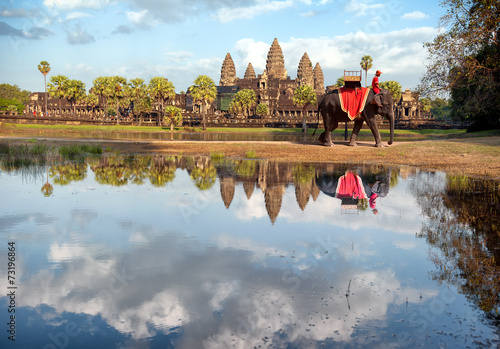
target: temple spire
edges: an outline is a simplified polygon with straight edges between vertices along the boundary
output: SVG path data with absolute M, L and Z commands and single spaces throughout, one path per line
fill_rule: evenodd
M 221 72 L 220 86 L 229 86 L 234 85 L 234 83 L 236 79 L 236 72 L 235 65 L 229 52 L 227 54 L 222 65 Z
M 269 77 L 273 77 L 281 79 L 287 79 L 287 72 L 285 68 L 285 64 L 284 57 L 282 50 L 278 42 L 277 38 L 275 38 L 268 53 L 266 64 L 266 72 Z

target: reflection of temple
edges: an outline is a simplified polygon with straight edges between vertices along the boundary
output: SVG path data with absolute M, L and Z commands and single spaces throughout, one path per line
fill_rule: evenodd
M 195 186 L 201 191 L 211 189 L 219 181 L 221 198 L 225 207 L 229 209 L 235 197 L 236 186 L 241 185 L 248 200 L 259 193 L 255 189 L 260 189 L 264 199 L 266 211 L 273 224 L 279 215 L 283 201 L 283 197 L 288 186 L 293 184 L 297 205 L 304 211 L 310 199 L 317 200 L 321 189 L 317 184 L 317 177 L 326 172 L 342 175 L 346 170 L 345 166 L 330 164 L 313 164 L 305 165 L 264 160 L 239 160 L 233 159 L 213 160 L 209 157 L 199 156 L 132 156 L 124 157 L 117 155 L 105 155 L 98 158 L 87 158 L 88 163 L 95 176 L 95 180 L 101 184 L 116 186 L 131 184 L 143 185 L 148 179 L 151 185 L 158 187 L 166 186 L 176 178 L 175 169 L 185 170 L 190 176 Z M 63 184 L 58 178 L 67 172 L 67 167 L 52 165 L 50 169 L 50 175 L 55 184 Z M 63 176 L 65 184 L 82 179 L 81 175 Z M 79 173 L 84 174 L 87 167 L 79 164 Z

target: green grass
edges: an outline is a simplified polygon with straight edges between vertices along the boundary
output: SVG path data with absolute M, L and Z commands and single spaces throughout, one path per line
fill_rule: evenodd
M 102 155 L 102 148 L 97 145 L 86 145 L 74 144 L 72 145 L 65 145 L 58 148 L 58 151 L 60 155 L 67 159 L 72 160 L 83 157 L 87 155 Z
M 80 132 L 85 133 L 92 132 L 187 132 L 185 131 L 199 133 L 203 132 L 212 133 L 262 133 L 285 134 L 302 134 L 301 128 L 278 128 L 256 127 L 210 127 L 204 132 L 201 127 L 185 128 L 176 128 L 175 131 L 170 131 L 167 127 L 111 125 L 107 126 L 95 125 L 48 125 L 26 124 L 3 124 L 6 126 L 11 126 L 20 131 L 25 130 Z M 394 133 L 396 137 L 404 137 L 422 139 L 476 137 L 499 136 L 500 130 L 486 131 L 480 132 L 468 133 L 464 130 L 452 129 L 447 130 L 439 129 L 407 130 L 409 129 L 396 129 Z M 344 128 L 342 124 L 332 133 L 341 137 L 344 133 Z M 381 137 L 389 137 L 390 130 L 385 128 L 380 130 Z M 371 135 L 371 131 L 366 126 L 360 132 L 361 136 Z M 307 134 L 311 136 L 315 128 L 308 128 Z M 319 127 L 315 135 L 323 132 L 323 128 Z M 352 130 L 352 124 L 348 124 L 348 129 L 349 135 Z
M 253 159 L 257 158 L 256 153 L 254 150 L 250 150 L 245 153 L 245 157 L 249 159 Z
M 222 152 L 218 152 L 214 151 L 216 152 L 211 152 L 210 155 L 211 159 L 214 160 L 221 160 L 225 158 L 225 154 Z

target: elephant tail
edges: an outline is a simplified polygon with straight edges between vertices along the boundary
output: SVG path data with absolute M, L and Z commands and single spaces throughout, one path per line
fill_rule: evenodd
M 317 115 L 318 116 L 316 126 L 314 131 L 312 135 L 313 136 L 314 136 L 318 128 L 320 119 L 320 115 L 321 105 L 323 103 L 319 103 L 321 104 L 318 104 Z

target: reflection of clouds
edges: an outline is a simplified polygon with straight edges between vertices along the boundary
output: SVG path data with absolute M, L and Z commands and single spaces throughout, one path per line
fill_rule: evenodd
M 325 340 L 329 338 L 340 341 L 350 341 L 357 326 L 374 319 L 383 320 L 391 304 L 402 304 L 407 296 L 420 294 L 422 291 L 402 286 L 391 270 L 367 271 L 354 270 L 348 265 L 342 266 L 323 255 L 315 266 L 306 270 L 299 276 L 293 274 L 293 265 L 286 270 L 266 266 L 255 261 L 271 253 L 273 257 L 282 252 L 244 240 L 239 242 L 223 236 L 218 239 L 219 245 L 200 246 L 195 242 L 186 240 L 179 236 L 171 234 L 161 237 L 154 237 L 147 245 L 119 255 L 93 257 L 93 251 L 82 246 L 53 244 L 55 251 L 74 248 L 74 253 L 83 257 L 78 260 L 65 258 L 67 252 L 55 254 L 63 267 L 59 271 L 43 270 L 23 284 L 23 298 L 28 306 L 36 307 L 46 303 L 58 314 L 65 312 L 101 316 L 109 326 L 137 340 L 160 333 L 167 334 L 181 325 L 183 334 L 176 347 L 222 347 L 236 345 L 251 347 L 263 344 L 262 339 L 267 338 L 268 344 L 279 345 L 289 342 L 306 345 L 307 340 Z M 351 279 L 350 311 L 344 294 Z M 297 266 L 308 257 L 306 252 L 297 254 Z M 51 324 L 59 319 L 51 315 Z M 417 301 L 417 296 L 408 299 Z
M 415 241 L 394 241 L 393 244 L 395 246 L 398 248 L 405 250 L 412 250 L 416 248 L 417 244 L 417 242 Z
M 342 215 L 340 208 L 340 200 L 321 193 L 315 201 L 310 200 L 304 211 L 301 211 L 296 201 L 293 187 L 287 188 L 278 219 L 285 219 L 289 222 L 309 222 L 326 223 L 330 225 L 355 231 L 368 229 L 395 232 L 399 234 L 415 234 L 421 226 L 422 220 L 420 213 L 421 209 L 416 200 L 412 195 L 408 193 L 407 186 L 404 182 L 396 187 L 391 188 L 387 197 L 381 198 L 377 198 L 377 203 L 378 215 L 373 215 L 370 208 L 365 211 L 360 211 L 358 215 Z
M 260 191 L 255 191 L 248 200 L 246 196 L 240 186 L 236 190 L 235 198 L 233 202 L 233 207 L 235 207 L 235 215 L 238 219 L 243 220 L 250 220 L 258 218 L 268 217 L 268 212 L 267 214 L 264 198 L 264 194 Z M 234 201 L 238 202 L 236 203 Z
M 86 254 L 86 249 L 78 244 L 74 243 L 62 243 L 60 244 L 56 243 L 52 243 L 50 246 L 49 256 L 48 257 L 49 261 L 57 263 L 65 261 L 69 261 L 83 258 Z
M 6 215 L 0 217 L 0 231 L 8 231 L 14 227 L 20 224 L 24 224 L 28 222 L 31 222 L 37 225 L 48 225 L 54 223 L 57 219 L 56 217 L 49 215 L 41 213 L 34 213 L 30 214 L 26 214 Z

